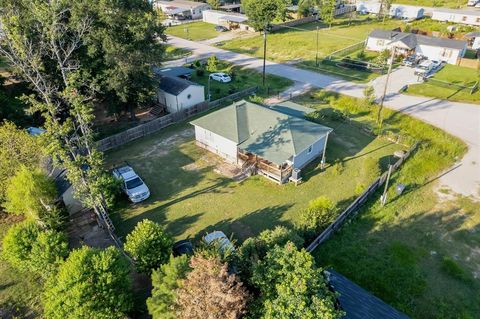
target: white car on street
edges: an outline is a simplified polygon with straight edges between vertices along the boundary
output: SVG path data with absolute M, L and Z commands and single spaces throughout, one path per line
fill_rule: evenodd
M 219 249 L 224 252 L 227 251 L 231 251 L 229 252 L 235 251 L 235 247 L 232 243 L 222 231 L 214 231 L 204 236 L 204 241 L 208 244 L 218 244 Z
M 132 167 L 126 166 L 121 167 L 113 169 L 113 175 L 118 179 L 122 181 L 122 188 L 129 198 L 133 203 L 137 203 L 141 202 L 145 200 L 150 196 L 150 192 L 148 187 L 143 181 L 135 172 Z
M 220 82 L 224 83 L 228 83 L 231 82 L 232 79 L 231 78 L 228 74 L 220 72 L 218 73 L 213 73 L 209 75 L 210 79 Z

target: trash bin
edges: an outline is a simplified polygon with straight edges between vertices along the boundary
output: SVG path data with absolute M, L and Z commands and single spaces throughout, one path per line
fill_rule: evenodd
M 405 185 L 403 184 L 397 184 L 396 189 L 396 193 L 399 195 L 401 195 L 403 192 L 405 188 Z

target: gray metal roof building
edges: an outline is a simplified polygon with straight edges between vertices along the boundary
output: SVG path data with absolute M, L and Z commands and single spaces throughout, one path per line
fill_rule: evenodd
M 202 86 L 198 84 L 181 78 L 168 76 L 164 76 L 160 78 L 160 80 L 159 89 L 165 92 L 176 96 L 183 92 L 186 89 L 191 86 Z

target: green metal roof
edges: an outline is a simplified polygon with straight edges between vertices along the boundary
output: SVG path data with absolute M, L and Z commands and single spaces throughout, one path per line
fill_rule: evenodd
M 257 155 L 272 162 L 280 165 L 305 150 L 310 146 L 327 135 L 332 129 L 328 127 L 293 116 L 282 113 L 268 108 L 244 101 L 240 101 L 229 106 L 209 114 L 191 122 L 192 125 L 201 127 L 236 143 L 240 149 Z
M 302 118 L 306 117 L 304 116 L 315 111 L 314 109 L 289 101 L 285 101 L 272 106 L 270 106 L 270 108 L 276 111 L 289 115 L 301 118 Z

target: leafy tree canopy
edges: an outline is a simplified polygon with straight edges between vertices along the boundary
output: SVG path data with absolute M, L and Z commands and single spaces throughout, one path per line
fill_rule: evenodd
M 241 2 L 248 18 L 249 23 L 256 29 L 254 30 L 260 31 L 272 24 L 273 21 L 277 19 L 282 21 L 286 19 L 287 13 L 286 8 L 291 4 L 291 0 L 245 0 Z
M 56 269 L 68 255 L 68 242 L 65 234 L 63 233 L 51 230 L 42 230 L 34 221 L 27 221 L 12 226 L 4 237 L 2 245 L 4 258 L 13 266 L 24 271 L 31 271 L 45 278 L 56 271 Z
M 178 311 L 178 318 L 183 319 L 212 318 L 241 318 L 246 311 L 246 307 L 249 296 L 248 292 L 236 275 L 228 273 L 228 264 L 220 262 L 220 258 L 213 258 L 207 259 L 201 256 L 193 256 L 190 261 L 191 270 L 183 281 L 178 291 L 177 301 Z
M 171 255 L 168 263 L 160 266 L 160 268 L 152 272 L 152 295 L 147 300 L 147 306 L 150 314 L 155 319 L 176 319 L 176 310 L 177 289 L 180 288 L 182 281 L 190 270 L 188 255 L 183 255 L 178 257 L 174 257 Z
M 300 225 L 306 229 L 314 231 L 321 227 L 326 225 L 332 220 L 335 207 L 335 205 L 332 200 L 324 196 L 322 196 L 310 201 L 307 209 L 302 212 L 300 220 Z
M 310 319 L 317 318 L 332 319 L 341 318 L 343 313 L 335 308 L 335 294 L 330 291 L 323 276 L 321 269 L 316 268 L 313 257 L 304 250 L 298 250 L 293 243 L 288 243 L 284 246 L 276 246 L 268 252 L 264 260 L 255 267 L 252 280 L 255 286 L 260 290 L 263 308 L 262 313 L 262 318 L 269 319 Z
M 6 192 L 6 200 L 3 206 L 7 212 L 14 214 L 23 214 L 32 219 L 38 219 L 46 210 L 50 209 L 57 197 L 56 187 L 53 181 L 41 170 L 37 168 L 32 169 L 22 165 L 13 177 L 9 180 Z
M 19 128 L 14 124 L 10 122 L 4 122 L 0 124 L 0 202 L 5 201 L 5 194 L 8 184 L 9 186 L 8 180 L 14 176 L 16 172 L 22 165 L 29 169 L 33 169 L 39 166 L 44 154 L 41 141 L 38 137 L 31 136 L 24 130 Z
M 167 262 L 171 253 L 172 245 L 172 239 L 164 233 L 162 226 L 150 220 L 146 219 L 137 224 L 132 232 L 126 237 L 126 241 L 124 247 L 125 251 L 134 259 L 137 268 L 140 272 L 149 273 L 154 269 Z
M 72 252 L 63 264 L 59 268 L 57 274 L 49 279 L 46 283 L 43 297 L 44 313 L 46 318 L 59 319 L 69 318 L 76 319 L 90 318 L 107 319 L 126 318 L 126 313 L 132 309 L 133 304 L 132 300 L 130 272 L 129 263 L 118 249 L 111 247 L 101 250 L 83 247 Z

